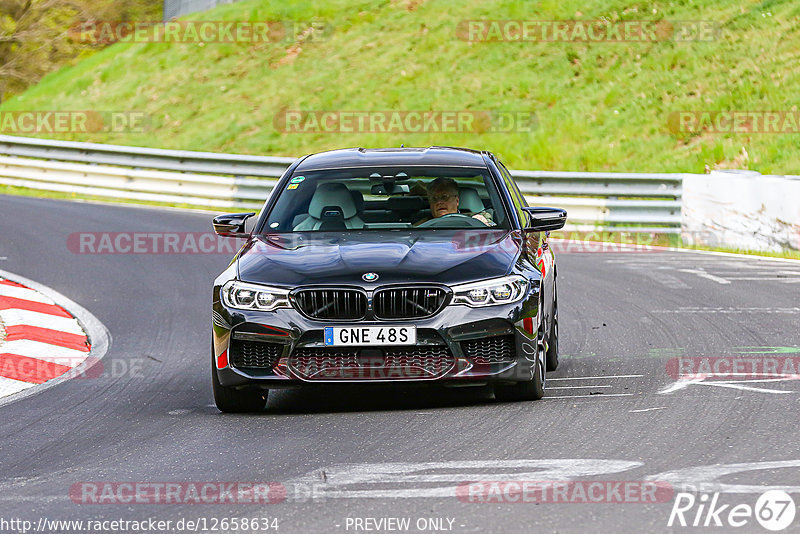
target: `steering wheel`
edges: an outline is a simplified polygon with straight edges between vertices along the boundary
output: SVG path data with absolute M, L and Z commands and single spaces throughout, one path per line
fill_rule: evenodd
M 435 228 L 440 227 L 460 228 L 464 227 L 465 222 L 467 227 L 477 227 L 486 228 L 485 224 L 469 215 L 458 213 L 449 213 L 437 218 L 434 218 L 419 225 L 418 228 L 429 227 Z

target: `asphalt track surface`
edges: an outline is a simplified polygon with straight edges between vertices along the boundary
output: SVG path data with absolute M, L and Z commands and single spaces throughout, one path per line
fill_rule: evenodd
M 799 381 L 677 381 L 667 371 L 669 358 L 734 356 L 749 352 L 797 355 L 800 337 L 800 264 L 689 253 L 563 253 L 558 256 L 561 324 L 561 366 L 548 376 L 546 398 L 532 403 L 498 403 L 487 389 L 382 389 L 353 387 L 328 390 L 272 392 L 264 414 L 224 416 L 213 407 L 209 371 L 210 290 L 212 279 L 228 265 L 229 254 L 79 255 L 67 249 L 67 236 L 74 232 L 209 232 L 209 214 L 3 196 L 0 200 L 0 268 L 45 284 L 90 310 L 108 329 L 113 340 L 103 362 L 112 372 L 102 378 L 70 380 L 0 408 L 0 519 L 59 520 L 277 518 L 280 532 L 357 532 L 355 518 L 410 518 L 413 533 L 420 519 L 441 518 L 450 532 L 600 532 L 729 531 L 731 527 L 667 527 L 674 499 L 661 503 L 469 503 L 458 499 L 454 488 L 464 481 L 485 480 L 670 481 L 676 488 L 706 480 L 708 492 L 721 490 L 720 503 L 753 503 L 764 488 L 786 487 L 800 504 Z M 278 482 L 291 488 L 289 498 L 279 504 L 78 504 L 69 498 L 70 487 L 83 481 L 128 482 Z M 691 469 L 740 463 L 725 475 Z M 736 532 L 768 532 L 753 519 Z M 302 488 L 315 488 L 317 499 L 299 497 Z M 800 516 L 784 532 L 800 531 Z

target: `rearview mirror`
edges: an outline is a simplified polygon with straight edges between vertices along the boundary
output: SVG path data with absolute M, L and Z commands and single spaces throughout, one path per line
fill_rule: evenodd
M 245 223 L 247 219 L 255 214 L 253 211 L 248 213 L 230 214 L 225 214 L 217 216 L 213 219 L 213 227 L 216 234 L 223 237 L 248 237 L 249 235 L 245 230 Z
M 371 185 L 371 194 L 376 195 L 390 195 L 407 194 L 410 192 L 410 188 L 408 184 L 396 184 L 393 182 L 384 182 L 386 183 Z
M 543 207 L 523 207 L 523 210 L 530 216 L 526 230 L 538 232 L 556 230 L 563 228 L 567 218 L 567 211 L 559 208 Z

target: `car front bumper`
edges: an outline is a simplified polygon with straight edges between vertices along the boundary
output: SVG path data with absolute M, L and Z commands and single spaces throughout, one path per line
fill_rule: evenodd
M 284 388 L 315 384 L 346 383 L 437 383 L 454 386 L 531 380 L 537 358 L 538 291 L 535 287 L 523 300 L 513 304 L 474 308 L 462 305 L 449 305 L 433 317 L 413 320 L 336 322 L 310 319 L 293 308 L 266 312 L 229 308 L 216 297 L 213 304 L 213 366 L 222 387 L 243 387 Z M 414 325 L 417 330 L 417 345 L 397 347 L 331 347 L 324 344 L 323 334 L 325 326 L 391 326 Z

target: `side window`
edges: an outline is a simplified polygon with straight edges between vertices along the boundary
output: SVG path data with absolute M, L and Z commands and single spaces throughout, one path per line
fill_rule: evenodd
M 524 226 L 527 224 L 528 216 L 522 209 L 523 206 L 527 206 L 526 201 L 520 192 L 509 172 L 503 164 L 498 161 L 497 163 L 505 182 L 513 202 L 514 208 L 517 212 L 520 223 Z

